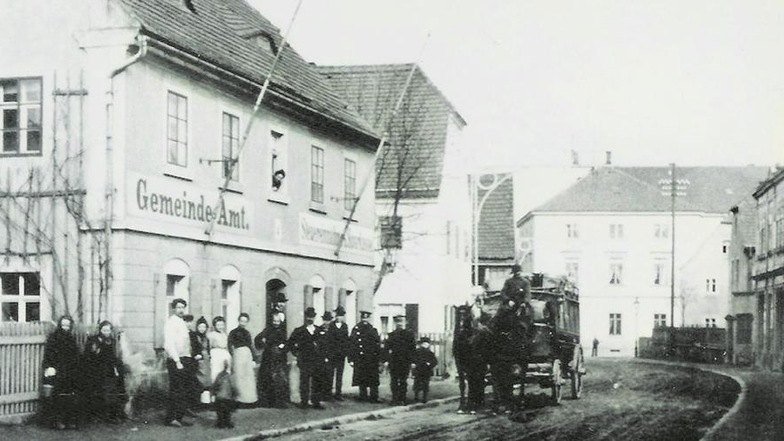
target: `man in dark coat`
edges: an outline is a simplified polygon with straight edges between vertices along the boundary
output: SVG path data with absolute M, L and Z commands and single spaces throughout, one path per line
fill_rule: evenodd
M 379 376 L 380 340 L 378 332 L 369 322 L 371 311 L 361 311 L 361 320 L 352 330 L 350 338 L 349 362 L 354 369 L 352 385 L 359 387 L 359 401 L 368 401 L 368 388 L 370 391 L 369 402 L 379 402 L 378 396 Z
M 329 361 L 328 372 L 327 392 L 331 392 L 333 382 L 334 380 L 334 398 L 338 401 L 343 401 L 342 392 L 342 380 L 346 358 L 349 352 L 350 340 L 348 327 L 344 321 L 346 312 L 343 307 L 339 306 L 335 309 L 335 319 L 327 327 L 326 339 L 327 345 L 327 352 Z
M 430 380 L 433 374 L 434 369 L 438 362 L 436 356 L 430 349 L 431 340 L 427 337 L 422 337 L 419 342 L 420 346 L 414 353 L 414 389 L 415 401 L 418 401 L 420 391 L 422 394 L 422 402 L 426 403 L 428 399 L 429 387 Z
M 309 400 L 313 408 L 324 409 L 320 402 L 321 398 L 320 394 L 322 386 L 318 383 L 324 375 L 320 372 L 326 360 L 323 346 L 325 333 L 324 329 L 314 324 L 316 313 L 314 307 L 307 307 L 305 311 L 305 323 L 293 331 L 289 339 L 289 347 L 293 355 L 297 357 L 297 363 L 300 373 L 300 408 L 307 408 Z
M 512 276 L 506 280 L 501 291 L 501 294 L 504 304 L 516 310 L 518 308 L 525 302 L 530 302 L 531 298 L 531 285 L 529 281 L 522 276 L 522 269 L 520 265 L 514 265 L 511 272 Z
M 405 328 L 406 321 L 404 315 L 399 315 L 394 317 L 396 328 L 389 335 L 386 342 L 386 358 L 390 373 L 390 386 L 392 393 L 392 405 L 406 405 L 407 381 L 416 348 L 416 339 L 413 333 L 409 330 Z
M 260 404 L 265 407 L 287 408 L 289 399 L 289 387 L 286 355 L 288 350 L 286 332 L 282 325 L 280 315 L 272 315 L 270 324 L 254 338 L 254 345 L 262 354 L 258 375 L 257 388 Z
M 72 330 L 74 322 L 70 316 L 64 315 L 58 321 L 57 328 L 48 337 L 45 345 L 43 359 L 44 377 L 44 385 L 49 386 L 52 392 L 50 398 L 44 401 L 49 409 L 48 413 L 53 427 L 58 429 L 77 428 L 78 407 L 75 399 L 80 372 L 79 361 L 79 350 Z

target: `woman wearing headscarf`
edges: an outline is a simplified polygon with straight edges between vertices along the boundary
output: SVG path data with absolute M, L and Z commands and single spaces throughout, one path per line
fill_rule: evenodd
M 197 370 L 196 375 L 201 387 L 201 403 L 205 404 L 210 403 L 210 396 L 209 392 L 212 384 L 210 354 L 210 343 L 207 334 L 209 327 L 207 320 L 202 316 L 197 320 L 196 327 L 196 337 L 200 351 L 200 354 L 193 354 L 197 361 Z
M 87 408 L 91 410 L 92 416 L 101 418 L 107 422 L 115 424 L 120 422 L 125 416 L 122 408 L 125 402 L 124 370 L 122 361 L 118 354 L 117 344 L 112 323 L 108 321 L 102 321 L 98 326 L 98 332 L 87 339 L 83 356 L 84 364 L 84 374 Z
M 226 324 L 225 319 L 221 316 L 215 316 L 212 321 L 213 327 L 207 334 L 210 347 L 210 364 L 211 382 L 214 382 L 218 374 L 222 371 L 226 360 L 231 361 L 231 356 L 228 350 L 228 337 L 226 333 Z
M 77 429 L 77 407 L 75 401 L 75 396 L 77 389 L 77 379 L 79 372 L 79 351 L 72 330 L 74 323 L 70 316 L 64 315 L 57 321 L 57 327 L 48 337 L 45 345 L 43 361 L 44 375 L 44 384 L 52 387 L 51 398 L 51 405 L 49 415 L 52 426 L 60 430 L 67 428 Z
M 233 382 L 238 392 L 236 402 L 247 405 L 256 403 L 258 399 L 254 369 L 255 360 L 251 335 L 246 328 L 249 321 L 249 315 L 246 313 L 241 313 L 238 318 L 238 327 L 233 330 L 229 333 L 228 340 L 229 351 L 232 355 L 232 370 Z

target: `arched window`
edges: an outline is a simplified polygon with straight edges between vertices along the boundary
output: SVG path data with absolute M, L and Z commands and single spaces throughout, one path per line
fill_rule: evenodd
M 338 305 L 345 307 L 344 308 L 346 312 L 345 321 L 350 329 L 357 323 L 357 302 L 356 285 L 354 281 L 348 278 L 341 286 L 339 293 Z
M 164 272 L 166 279 L 166 295 L 167 305 L 172 300 L 176 298 L 181 298 L 190 304 L 190 267 L 182 259 L 176 258 L 168 261 L 164 266 Z
M 314 322 L 319 326 L 322 322 L 321 316 L 325 313 L 326 303 L 325 283 L 323 278 L 318 275 L 314 275 L 311 279 L 309 285 L 312 290 L 312 305 L 315 310 L 317 315 Z
M 221 313 L 226 320 L 227 329 L 234 329 L 238 323 L 238 317 L 241 312 L 241 300 L 240 296 L 241 280 L 241 276 L 239 270 L 233 266 L 229 265 L 222 268 L 219 273 L 220 285 Z

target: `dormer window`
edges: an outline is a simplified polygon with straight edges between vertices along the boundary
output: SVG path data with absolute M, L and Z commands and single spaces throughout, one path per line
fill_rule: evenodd
M 271 35 L 265 32 L 259 32 L 249 35 L 247 38 L 251 41 L 258 47 L 274 55 L 277 55 L 278 49 L 277 45 Z

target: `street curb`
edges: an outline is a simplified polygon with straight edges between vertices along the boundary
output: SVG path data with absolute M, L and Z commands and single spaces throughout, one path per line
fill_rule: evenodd
M 725 425 L 730 418 L 737 414 L 746 398 L 747 392 L 747 386 L 745 381 L 739 376 L 711 368 L 706 366 L 702 366 L 694 364 L 671 362 L 660 360 L 635 359 L 636 362 L 665 365 L 698 369 L 704 371 L 724 376 L 730 378 L 738 384 L 740 388 L 735 404 L 713 425 L 700 439 L 700 441 L 711 441 L 719 430 Z
M 400 406 L 352 414 L 343 415 L 304 423 L 279 429 L 270 429 L 261 431 L 256 433 L 221 439 L 220 441 L 241 441 L 272 438 L 290 434 L 304 432 L 325 427 L 334 427 L 362 420 L 384 417 L 399 413 L 427 408 L 435 407 L 457 401 L 461 398 L 458 396 L 429 401 L 428 403 L 418 403 L 405 406 Z

